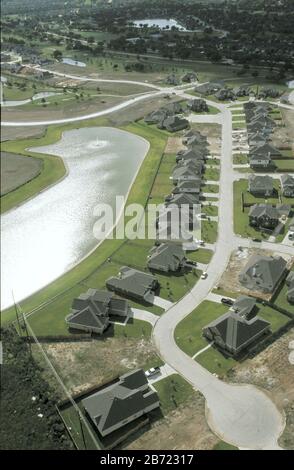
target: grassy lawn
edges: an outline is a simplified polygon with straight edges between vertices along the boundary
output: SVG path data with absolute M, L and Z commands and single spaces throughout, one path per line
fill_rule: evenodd
M 234 446 L 223 441 L 219 441 L 213 448 L 212 450 L 218 450 L 216 451 L 227 450 L 238 450 L 238 448 Z
M 206 167 L 205 173 L 204 174 L 204 178 L 207 180 L 213 180 L 218 181 L 220 177 L 220 172 L 219 168 L 217 168 L 213 167 L 213 168 Z
M 233 164 L 247 164 L 248 162 L 248 155 L 239 153 L 241 154 L 234 154 L 233 157 Z
M 275 160 L 275 163 L 277 167 L 277 171 L 281 170 L 287 172 L 287 171 L 292 172 L 294 171 L 294 158 L 292 159 L 287 159 Z
M 246 123 L 245 121 L 243 122 L 238 123 L 232 122 L 232 128 L 233 130 L 244 129 L 246 128 Z
M 208 264 L 210 261 L 213 255 L 213 251 L 208 249 L 202 248 L 192 252 L 187 252 L 187 258 L 194 261 L 205 264 Z
M 201 274 L 200 270 L 194 269 L 193 271 L 185 274 L 184 275 L 180 274 L 177 276 L 172 276 L 156 273 L 156 276 L 160 283 L 160 297 L 164 298 L 173 302 L 177 301 L 183 297 L 196 283 L 199 279 Z
M 279 312 L 268 306 L 262 306 L 258 304 L 259 309 L 258 314 L 261 318 L 270 322 L 272 332 L 276 331 L 284 325 L 289 322 L 289 318 Z
M 153 384 L 158 394 L 163 414 L 167 414 L 167 413 L 188 401 L 192 396 L 195 392 L 191 385 L 183 379 L 179 374 L 173 374 Z
M 245 122 L 245 115 L 243 116 L 241 116 L 237 114 L 233 114 L 232 118 L 233 124 L 237 122 L 234 121 L 240 121 Z
M 203 240 L 208 243 L 215 243 L 217 239 L 217 222 L 213 221 L 202 220 L 201 223 L 201 235 Z
M 236 365 L 236 361 L 230 357 L 225 357 L 215 348 L 211 347 L 198 356 L 195 360 L 201 365 L 212 373 L 216 373 L 220 377 L 226 374 L 230 369 Z
M 174 334 L 177 345 L 187 354 L 191 356 L 208 345 L 207 340 L 202 335 L 202 328 L 229 310 L 227 306 L 210 301 L 205 300 L 191 313 L 182 320 L 177 326 Z
M 202 189 L 203 193 L 218 193 L 219 191 L 219 187 L 218 185 L 210 184 L 205 184 Z
M 218 214 L 218 207 L 214 205 L 203 205 L 201 209 L 201 211 L 209 216 L 217 216 Z

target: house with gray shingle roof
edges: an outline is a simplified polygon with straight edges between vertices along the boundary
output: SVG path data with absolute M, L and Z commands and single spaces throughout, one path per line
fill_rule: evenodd
M 200 178 L 196 181 L 182 181 L 178 183 L 176 187 L 172 190 L 172 194 L 187 193 L 191 193 L 200 194 L 201 192 L 201 188 L 202 182 Z
M 249 221 L 250 225 L 255 227 L 262 228 L 273 229 L 278 225 L 279 221 L 280 215 L 277 209 L 273 206 L 269 204 L 255 204 L 250 207 L 249 214 Z
M 267 142 L 259 146 L 251 148 L 249 153 L 251 154 L 258 155 L 270 155 L 271 157 L 280 156 L 281 156 L 281 152 L 272 145 Z
M 151 124 L 157 124 L 163 120 L 167 117 L 167 113 L 165 109 L 161 108 L 161 109 L 154 111 L 145 116 L 144 120 L 145 122 L 146 123 L 150 125 Z
M 248 191 L 255 196 L 260 196 L 267 197 L 273 195 L 274 191 L 273 179 L 269 176 L 267 175 L 261 176 L 263 175 L 249 175 L 248 182 Z
M 172 74 L 168 75 L 166 79 L 166 83 L 173 86 L 176 86 L 180 84 L 180 80 L 177 78 L 175 74 Z
M 245 295 L 242 295 L 236 299 L 232 307 L 232 310 L 240 316 L 249 319 L 253 318 L 254 315 L 255 317 L 256 311 L 256 300 L 254 297 L 250 297 Z
M 198 113 L 201 112 L 208 112 L 209 110 L 208 106 L 205 100 L 200 98 L 201 99 L 193 99 L 188 101 L 187 106 L 187 107 L 190 111 Z
M 248 289 L 254 291 L 260 291 L 266 293 L 273 293 L 276 289 L 285 275 L 287 263 L 285 259 L 279 256 L 277 257 L 270 256 L 252 255 L 246 265 L 239 274 L 239 282 Z
M 182 160 L 200 160 L 204 161 L 206 158 L 206 156 L 202 150 L 197 148 L 190 148 L 186 150 L 178 152 L 176 156 L 176 162 L 178 162 Z
M 238 298 L 235 304 L 247 304 L 247 306 L 238 312 L 236 307 L 236 311 L 229 311 L 212 322 L 203 329 L 203 334 L 209 341 L 213 341 L 215 346 L 229 355 L 236 356 L 241 352 L 270 332 L 270 323 L 259 317 L 254 314 L 250 319 L 252 312 L 255 302 L 254 300 L 249 302 L 243 298 L 240 301 Z M 247 314 L 249 310 L 251 314 Z
M 160 129 L 165 129 L 170 132 L 176 132 L 185 129 L 190 126 L 189 125 L 189 121 L 185 119 L 181 118 L 177 116 L 169 116 L 169 117 L 162 119 L 156 126 Z
M 262 145 L 266 143 L 268 137 L 261 132 L 255 132 L 253 133 L 249 133 L 248 136 L 248 141 L 250 146 L 254 148 Z
M 199 196 L 198 194 L 192 193 L 184 193 L 182 192 L 171 196 L 169 196 L 165 199 L 165 203 L 166 207 L 169 207 L 170 205 L 183 206 L 183 205 L 189 208 L 189 209 L 193 209 L 193 205 L 198 205 L 200 201 Z
M 159 245 L 152 247 L 148 256 L 147 264 L 149 269 L 158 271 L 167 272 L 177 272 L 183 269 L 188 265 L 184 250 L 182 249 L 181 245 L 173 243 L 163 243 Z
M 182 77 L 182 81 L 185 83 L 190 83 L 197 80 L 197 74 L 194 72 L 188 72 Z
M 185 145 L 189 145 L 191 141 L 192 138 L 193 140 L 193 142 L 199 144 L 207 145 L 207 138 L 200 133 L 199 131 L 192 129 L 191 129 L 185 133 L 183 139 L 182 138 L 182 143 Z
M 98 334 L 102 334 L 108 326 L 111 317 L 126 317 L 128 314 L 129 308 L 126 300 L 114 297 L 113 294 L 106 291 L 101 291 L 94 289 L 88 289 L 87 292 L 80 294 L 80 296 L 74 299 L 70 313 L 65 320 L 69 327 L 70 328 Z
M 153 303 L 154 297 L 156 291 L 159 287 L 159 282 L 155 277 L 148 273 L 143 272 L 126 266 L 122 266 L 117 276 L 113 276 L 106 280 L 106 287 L 111 291 L 113 291 L 124 296 L 133 298 L 142 301 Z
M 294 177 L 293 175 L 285 174 L 281 176 L 281 180 L 282 192 L 285 197 L 294 197 Z
M 275 163 L 272 159 L 270 155 L 271 154 L 263 154 L 265 155 L 253 153 L 249 155 L 249 163 L 251 168 L 257 170 L 270 170 L 274 171 L 275 167 L 276 169 L 276 165 Z
M 107 436 L 131 422 L 157 408 L 160 406 L 158 394 L 149 387 L 147 379 L 143 370 L 140 369 L 123 374 L 117 381 L 107 386 L 102 388 L 88 397 L 83 399 L 81 403 L 92 424 L 98 431 L 102 437 Z
M 174 184 L 175 184 L 182 181 L 200 181 L 198 180 L 202 178 L 201 177 L 204 167 L 199 165 L 200 166 L 193 166 L 189 164 L 190 165 L 177 165 L 173 171 L 172 176 L 172 177 Z

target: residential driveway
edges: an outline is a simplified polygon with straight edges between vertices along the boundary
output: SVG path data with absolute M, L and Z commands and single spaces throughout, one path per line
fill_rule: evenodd
M 144 310 L 133 308 L 131 308 L 131 312 L 132 312 L 130 316 L 132 318 L 142 320 L 147 322 L 154 326 L 159 317 L 151 312 Z
M 154 299 L 154 305 L 155 305 L 164 309 L 164 310 L 168 310 L 173 304 L 172 302 L 162 298 L 158 296 L 155 296 Z

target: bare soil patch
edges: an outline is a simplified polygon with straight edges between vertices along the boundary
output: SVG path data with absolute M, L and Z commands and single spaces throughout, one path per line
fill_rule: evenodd
M 13 140 L 25 138 L 31 138 L 35 137 L 38 138 L 43 136 L 45 132 L 46 128 L 45 126 L 29 126 L 27 127 L 1 127 L 1 142 L 11 140 Z
M 209 147 L 211 154 L 216 155 L 220 155 L 221 149 L 221 126 L 217 124 L 206 124 L 192 123 L 190 128 L 198 130 L 202 135 L 206 136 L 210 147 Z
M 186 148 L 182 143 L 182 138 L 180 137 L 169 137 L 166 144 L 165 153 L 169 153 L 172 154 L 176 153 L 181 150 Z
M 12 191 L 36 177 L 42 171 L 43 165 L 43 161 L 37 158 L 19 155 L 5 152 L 1 152 L 1 190 L 0 194 L 2 196 Z
M 91 341 L 73 342 L 60 342 L 44 344 L 44 347 L 49 357 L 72 394 L 78 393 L 94 385 L 99 385 L 109 381 L 115 377 L 133 369 L 140 368 L 147 368 L 153 364 L 158 360 L 155 349 L 151 341 L 145 339 L 141 339 L 120 337 L 110 337 L 103 339 L 95 339 Z
M 285 125 L 284 127 L 276 126 L 272 135 L 272 144 L 278 147 L 288 146 L 292 148 L 292 151 L 294 151 L 294 112 L 286 109 L 280 108 L 282 116 L 282 121 Z
M 205 402 L 204 398 L 199 392 L 195 392 L 194 396 L 188 402 L 167 414 L 163 419 L 151 424 L 150 428 L 140 436 L 132 436 L 132 441 L 124 446 L 125 449 L 132 450 L 144 449 L 145 450 L 203 450 L 212 449 L 219 441 L 218 437 L 214 435 L 206 423 L 205 414 Z
M 286 427 L 279 441 L 280 446 L 289 449 L 294 449 L 294 365 L 290 364 L 289 357 L 290 350 L 288 345 L 294 338 L 294 327 L 288 332 L 252 359 L 248 359 L 241 364 L 231 370 L 228 374 L 227 380 L 231 382 L 240 383 L 250 383 L 263 388 L 269 392 L 271 397 L 275 402 L 278 408 L 285 413 L 286 419 Z

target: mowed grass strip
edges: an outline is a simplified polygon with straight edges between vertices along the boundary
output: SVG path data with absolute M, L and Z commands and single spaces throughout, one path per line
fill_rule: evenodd
M 182 405 L 188 401 L 192 398 L 195 392 L 192 386 L 179 375 L 177 374 L 173 374 L 157 382 L 153 385 L 158 394 L 163 415 Z

